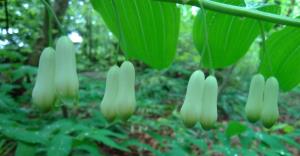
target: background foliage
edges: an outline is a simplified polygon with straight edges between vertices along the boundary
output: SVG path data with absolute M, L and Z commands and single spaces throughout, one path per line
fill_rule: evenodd
M 198 65 L 202 60 L 194 44 L 192 32 L 198 9 L 188 6 L 180 6 L 181 15 L 180 24 L 180 29 L 175 59 L 169 67 L 161 70 L 152 69 L 141 61 L 133 60 L 137 71 L 136 89 L 138 108 L 134 116 L 127 122 L 117 121 L 113 123 L 107 123 L 99 111 L 99 105 L 102 98 L 105 85 L 105 74 L 109 67 L 115 64 L 119 64 L 126 59 L 123 51 L 119 48 L 118 41 L 106 26 L 103 20 L 88 0 L 49 0 L 63 27 L 66 32 L 76 45 L 77 49 L 77 60 L 80 83 L 80 99 L 78 104 L 68 108 L 70 118 L 64 118 L 58 106 L 48 113 L 40 113 L 31 106 L 31 94 L 37 70 L 36 66 L 41 49 L 54 44 L 56 38 L 62 34 L 56 22 L 43 3 L 38 0 L 26 1 L 8 0 L 9 29 L 6 29 L 4 2 L 0 0 L 0 138 L 0 155 L 47 155 L 51 156 L 70 155 L 196 155 L 300 155 L 300 118 L 299 109 L 300 91 L 299 87 L 290 87 L 297 84 L 299 72 L 297 64 L 299 53 L 291 53 L 285 57 L 284 48 L 289 48 L 290 52 L 299 47 L 286 44 L 296 42 L 299 37 L 298 29 L 275 25 L 267 34 L 266 47 L 267 51 L 259 53 L 262 49 L 262 40 L 259 33 L 242 58 L 237 59 L 237 63 L 233 65 L 226 64 L 226 68 L 216 70 L 216 74 L 220 87 L 218 105 L 218 124 L 216 129 L 209 131 L 203 131 L 199 125 L 192 129 L 186 129 L 179 120 L 178 111 L 182 104 L 188 79 L 192 72 L 203 67 Z M 246 121 L 244 114 L 244 107 L 247 96 L 250 79 L 258 70 L 266 75 L 275 74 L 283 84 L 282 89 L 286 90 L 295 89 L 281 94 L 279 100 L 280 118 L 278 124 L 269 130 L 262 128 L 261 123 L 251 124 Z M 282 0 L 274 2 L 281 4 L 281 14 L 293 17 L 300 15 L 299 1 Z M 262 56 L 270 52 L 271 62 L 279 61 L 284 63 L 280 66 L 272 66 L 272 71 L 266 60 L 270 58 Z M 273 1 L 256 1 L 247 1 L 246 5 L 256 5 L 260 3 L 273 4 Z M 280 40 L 273 40 L 271 36 L 280 36 Z M 290 60 L 285 63 L 286 58 Z M 203 70 L 208 74 L 207 69 Z

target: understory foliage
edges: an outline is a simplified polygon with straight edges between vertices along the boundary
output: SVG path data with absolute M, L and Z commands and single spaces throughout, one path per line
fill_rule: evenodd
M 83 73 L 79 75 L 81 87 L 79 92 L 80 96 L 79 103 L 69 110 L 69 119 L 64 119 L 59 107 L 48 113 L 41 113 L 31 108 L 31 104 L 21 101 L 30 99 L 30 94 L 24 95 L 18 99 L 13 98 L 9 93 L 12 88 L 21 86 L 2 85 L 1 89 L 8 92 L 1 92 L 1 137 L 1 155 L 12 155 L 15 151 L 17 155 L 24 155 L 25 150 L 29 155 L 35 153 L 39 155 L 92 155 L 171 155 L 178 154 L 183 155 L 198 154 L 217 155 L 232 155 L 236 154 L 249 155 L 263 154 L 268 155 L 276 155 L 280 153 L 286 155 L 297 155 L 300 150 L 299 141 L 300 133 L 299 129 L 300 125 L 298 112 L 299 108 L 296 104 L 300 91 L 296 90 L 288 95 L 281 95 L 280 110 L 281 117 L 278 124 L 267 130 L 259 123 L 254 125 L 246 121 L 243 111 L 246 101 L 247 89 L 237 88 L 233 86 L 226 89 L 219 99 L 219 116 L 217 127 L 209 131 L 204 131 L 198 123 L 193 129 L 186 128 L 180 119 L 179 108 L 183 101 L 188 74 L 184 73 L 180 67 L 182 63 L 178 62 L 170 70 L 161 72 L 149 70 L 137 76 L 137 111 L 126 123 L 119 120 L 112 123 L 107 122 L 100 112 L 99 108 L 100 100 L 104 96 L 105 78 L 98 78 L 104 73 L 96 72 L 91 77 L 90 73 Z M 186 66 L 194 70 L 196 65 Z M 229 83 L 236 83 L 237 79 L 232 79 Z M 24 83 L 30 88 L 32 84 Z M 249 153 L 249 148 L 254 149 Z M 241 95 L 237 97 L 237 93 Z
M 38 0 L 28 2 L 15 0 L 11 0 L 8 4 L 10 26 L 6 32 L 5 27 L 5 22 L 0 21 L 0 156 L 44 156 L 90 156 L 107 155 L 111 156 L 126 155 L 152 155 L 163 156 L 186 155 L 289 155 L 300 155 L 300 104 L 300 90 L 299 85 L 290 90 L 295 84 L 288 81 L 282 89 L 291 91 L 279 93 L 278 111 L 280 115 L 277 123 L 270 129 L 265 129 L 260 121 L 254 124 L 248 121 L 245 110 L 251 78 L 259 71 L 268 76 L 272 74 L 267 61 L 260 65 L 262 40 L 260 36 L 256 38 L 249 35 L 254 40 L 247 53 L 237 55 L 241 57 L 236 64 L 228 66 L 233 60 L 226 62 L 213 62 L 214 67 L 226 65 L 223 69 L 215 69 L 215 76 L 218 81 L 218 117 L 215 127 L 208 131 L 203 130 L 199 122 L 192 128 L 186 128 L 180 117 L 180 110 L 184 101 L 189 78 L 194 71 L 201 69 L 206 76 L 210 75 L 209 69 L 202 67 L 209 66 L 209 62 L 204 62 L 203 66 L 198 64 L 203 60 L 192 36 L 195 19 L 200 16 L 193 7 L 182 5 L 176 12 L 181 10 L 181 18 L 179 23 L 179 17 L 174 18 L 180 25 L 179 37 L 175 56 L 168 55 L 168 62 L 156 62 L 159 68 L 167 64 L 169 68 L 155 69 L 148 67 L 148 58 L 142 54 L 141 59 L 130 59 L 135 68 L 135 84 L 136 112 L 126 121 L 117 119 L 112 122 L 108 122 L 100 111 L 100 104 L 105 92 L 107 71 L 114 65 L 121 66 L 127 56 L 121 47 L 126 43 L 122 40 L 119 45 L 115 30 L 110 31 L 101 17 L 93 8 L 90 1 L 82 0 L 68 1 L 69 5 L 64 15 L 57 15 L 69 37 L 78 35 L 75 42 L 79 88 L 77 102 L 67 105 L 61 110 L 62 103 L 57 102 L 49 112 L 41 112 L 33 106 L 31 96 L 38 71 L 36 64 L 32 63 L 36 51 L 45 35 L 45 29 L 50 30 L 46 46 L 55 47 L 55 41 L 61 33 L 50 13 L 53 28 L 46 28 L 42 26 L 48 9 Z M 282 14 L 294 17 L 300 13 L 300 4 L 293 4 L 292 1 L 282 0 L 280 4 Z M 282 27 L 276 25 L 268 31 L 268 35 L 280 36 L 293 33 L 295 28 L 288 28 L 281 31 Z M 284 41 L 297 40 L 291 36 L 287 35 L 287 39 L 275 40 L 271 39 L 265 43 L 271 52 L 273 45 L 285 45 Z M 0 19 L 5 18 L 3 4 L 0 0 Z M 292 77 L 294 66 L 290 71 L 275 67 Z M 281 73 L 277 73 L 281 80 L 290 80 Z M 170 53 L 175 49 L 166 46 Z M 251 1 L 251 6 L 259 1 Z M 155 51 L 157 47 L 147 47 Z M 284 64 L 286 69 L 292 64 Z M 277 57 L 270 61 L 281 60 Z M 175 41 L 170 41 L 169 45 L 173 45 Z M 221 57 L 214 55 L 218 59 L 226 59 Z M 156 45 L 153 40 L 149 45 Z M 57 0 L 53 1 L 49 0 L 53 5 Z M 214 13 L 208 11 L 208 16 Z M 244 20 L 234 18 L 231 20 Z M 296 78 L 291 81 L 296 83 Z M 231 42 L 239 42 L 238 39 Z M 146 47 L 135 47 L 143 49 Z M 233 47 L 226 47 L 232 50 Z M 255 33 L 260 33 L 255 29 Z

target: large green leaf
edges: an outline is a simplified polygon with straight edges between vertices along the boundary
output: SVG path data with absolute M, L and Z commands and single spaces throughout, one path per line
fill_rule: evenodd
M 250 46 L 255 39 L 260 33 L 260 29 L 259 22 L 256 20 L 247 18 L 243 18 L 224 14 L 211 11 L 206 11 L 206 30 L 207 35 L 203 32 L 205 25 L 203 18 L 203 12 L 200 10 L 194 22 L 193 35 L 195 46 L 202 56 L 203 64 L 206 67 L 211 67 L 215 68 L 226 67 L 235 63 L 247 52 Z M 277 13 L 281 10 L 277 5 L 267 5 L 256 9 L 269 12 Z M 216 0 L 221 2 L 239 6 L 245 6 L 244 0 Z M 271 28 L 272 24 L 263 22 L 262 24 L 267 32 Z M 206 40 L 206 35 L 207 37 L 208 40 Z
M 95 10 L 99 12 L 110 30 L 118 37 L 122 49 L 127 55 L 127 57 L 139 59 L 151 66 L 160 69 L 169 66 L 172 62 L 175 56 L 179 30 L 180 12 L 175 3 L 168 3 L 149 0 L 91 0 L 92 3 Z
M 300 29 L 293 27 L 287 27 L 283 29 L 272 34 L 266 41 L 266 52 L 261 54 L 261 59 L 260 72 L 266 77 L 274 76 L 279 80 L 280 88 L 284 91 L 288 91 L 298 85 L 300 81 L 300 72 L 299 68 L 300 64 Z

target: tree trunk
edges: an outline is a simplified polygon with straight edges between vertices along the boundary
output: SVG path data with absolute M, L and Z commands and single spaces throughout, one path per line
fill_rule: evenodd
M 41 53 L 44 48 L 50 45 L 49 41 L 50 42 L 49 38 L 55 38 L 61 34 L 61 29 L 60 31 L 58 24 L 54 21 L 56 20 L 51 20 L 53 16 L 53 14 L 52 16 L 45 5 L 44 14 L 44 22 L 42 26 L 41 27 L 41 36 L 40 36 L 37 38 L 33 48 L 33 53 L 29 56 L 28 63 L 30 65 L 32 65 L 37 66 L 38 64 L 39 58 Z M 62 21 L 68 7 L 68 0 L 56 0 L 54 4 L 53 10 L 55 14 L 60 21 Z M 58 31 L 53 31 L 57 33 L 52 33 L 51 28 L 56 30 Z M 53 6 L 49 2 L 49 0 L 46 0 L 47 3 L 51 5 L 49 6 Z

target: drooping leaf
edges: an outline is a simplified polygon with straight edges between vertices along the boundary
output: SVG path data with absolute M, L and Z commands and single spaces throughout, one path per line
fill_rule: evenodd
M 194 23 L 193 36 L 195 45 L 202 57 L 204 67 L 210 67 L 217 68 L 226 67 L 231 65 L 237 62 L 241 57 L 245 55 L 248 50 L 250 46 L 257 36 L 261 33 L 259 23 L 257 20 L 252 19 L 233 16 L 215 12 L 211 11 L 205 11 L 206 15 L 206 26 L 203 19 L 202 11 L 200 9 Z M 280 10 L 279 6 L 273 5 L 268 5 L 256 9 L 260 10 L 273 13 L 278 13 Z M 245 6 L 244 0 L 216 0 L 220 2 L 238 6 Z M 262 24 L 266 32 L 273 26 L 269 23 L 263 22 Z M 205 25 L 207 30 L 208 31 L 204 32 Z M 208 40 L 206 40 L 206 35 L 207 37 Z
M 180 12 L 175 3 L 168 3 L 149 0 L 98 0 L 91 0 L 92 3 L 95 10 L 99 12 L 104 20 L 108 27 L 119 40 L 122 49 L 126 54 L 128 58 L 135 58 L 143 61 L 147 64 L 155 68 L 164 68 L 170 65 L 174 59 L 178 37 L 179 30 Z
M 266 48 L 266 53 L 261 52 L 261 64 L 259 70 L 266 78 L 271 76 L 275 76 L 279 81 L 280 87 L 283 91 L 288 91 L 292 89 L 297 86 L 300 82 L 300 72 L 299 68 L 300 64 L 300 29 L 293 27 L 287 27 L 283 29 L 274 33 L 267 39 L 265 44 Z

